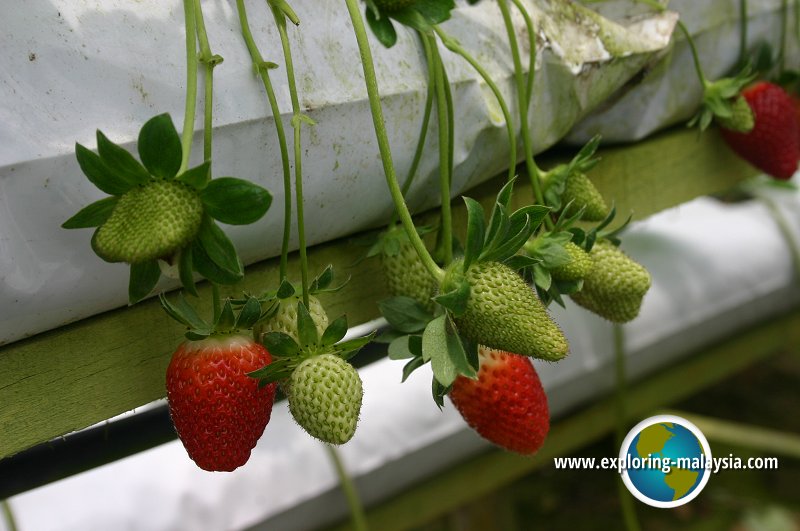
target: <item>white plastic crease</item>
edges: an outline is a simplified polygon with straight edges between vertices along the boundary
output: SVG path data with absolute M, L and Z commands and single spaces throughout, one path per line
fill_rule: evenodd
M 96 129 L 133 151 L 139 126 L 155 114 L 170 112 L 180 130 L 184 104 L 185 60 L 182 9 L 180 1 L 146 2 L 123 0 L 11 0 L 4 4 L 0 21 L 0 209 L 0 345 L 126 304 L 128 266 L 104 263 L 90 251 L 91 230 L 62 230 L 59 225 L 82 207 L 104 195 L 83 177 L 74 157 L 75 141 L 93 148 Z M 343 1 L 296 0 L 292 5 L 301 18 L 300 28 L 290 28 L 302 108 L 318 125 L 303 130 L 308 242 L 314 245 L 385 222 L 392 209 L 381 166 L 354 36 Z M 647 14 L 625 26 L 604 19 L 580 5 L 563 0 L 524 0 L 535 20 L 540 41 L 535 95 L 531 116 L 537 152 L 557 142 L 581 118 L 643 69 L 669 42 L 676 18 L 675 13 Z M 279 254 L 282 216 L 281 166 L 273 119 L 243 42 L 233 0 L 202 1 L 212 50 L 225 58 L 215 72 L 213 172 L 216 176 L 233 175 L 263 184 L 274 194 L 273 207 L 264 219 L 249 227 L 225 227 L 247 264 Z M 508 144 L 503 120 L 492 94 L 463 60 L 441 49 L 453 88 L 457 126 L 453 196 L 499 172 L 507 165 Z M 414 34 L 401 28 L 398 44 L 388 51 L 372 40 L 385 114 L 399 175 L 405 175 L 413 154 L 425 99 L 425 60 Z M 484 63 L 514 109 L 513 69 L 502 18 L 494 1 L 460 7 L 443 27 Z M 418 210 L 435 205 L 437 135 L 433 126 L 417 180 L 408 200 Z M 277 32 L 264 2 L 249 2 L 251 27 L 266 59 L 283 65 Z M 288 128 L 291 108 L 283 67 L 272 72 L 283 120 Z M 519 41 L 527 44 L 524 22 L 517 12 L 515 22 Z M 193 162 L 200 162 L 200 134 L 196 135 Z

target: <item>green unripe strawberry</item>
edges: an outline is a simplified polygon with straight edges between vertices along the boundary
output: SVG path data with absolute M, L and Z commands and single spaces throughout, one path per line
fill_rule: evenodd
M 593 264 L 591 270 L 585 277 L 581 291 L 570 295 L 577 304 L 612 322 L 623 323 L 633 320 L 639 313 L 642 301 L 651 284 L 651 278 L 647 269 L 630 258 L 609 241 L 601 240 L 595 244 L 590 253 Z
M 580 208 L 585 206 L 585 210 L 581 219 L 588 221 L 602 221 L 609 214 L 609 209 L 604 199 L 592 182 L 583 172 L 572 172 L 567 178 L 564 192 L 562 196 L 562 204 L 566 204 L 572 201 L 570 212 L 575 212 Z
M 436 304 L 431 298 L 436 292 L 437 285 L 423 264 L 414 248 L 410 242 L 406 241 L 400 244 L 400 248 L 397 254 L 391 255 L 383 252 L 381 259 L 389 291 L 394 296 L 405 296 L 416 300 L 430 313 L 434 312 Z
M 297 310 L 298 302 L 302 299 L 298 296 L 293 296 L 285 299 L 280 299 L 277 313 L 254 327 L 254 337 L 258 342 L 262 342 L 263 335 L 270 332 L 281 332 L 291 337 L 297 342 L 299 342 L 299 336 L 297 328 Z M 319 301 L 315 296 L 310 295 L 308 301 L 309 301 L 308 310 L 315 324 L 318 336 L 321 337 L 328 326 L 329 322 L 327 315 L 323 307 Z
M 571 259 L 568 263 L 557 267 L 551 270 L 551 275 L 555 280 L 566 281 L 576 281 L 585 277 L 588 273 L 592 266 L 592 260 L 587 252 L 573 242 L 568 242 L 564 247 Z
M 350 440 L 354 434 L 359 417 L 363 394 L 362 382 L 355 368 L 342 358 L 332 354 L 324 354 L 305 359 L 292 373 L 286 386 L 289 408 L 296 422 L 310 435 L 329 444 L 343 444 Z
M 744 96 L 740 95 L 733 100 L 731 107 L 732 115 L 729 117 L 716 116 L 716 120 L 720 126 L 726 129 L 742 133 L 750 132 L 754 128 L 755 122 L 754 114 L 748 102 Z
M 472 341 L 497 349 L 552 361 L 561 360 L 569 351 L 568 343 L 562 332 L 548 314 L 544 306 L 531 288 L 514 270 L 499 262 L 485 262 L 472 265 L 464 275 L 470 286 L 470 293 L 465 312 L 456 319 L 459 332 Z M 454 267 L 460 267 L 460 262 L 455 262 Z
M 198 192 L 184 183 L 173 180 L 165 181 L 155 180 L 145 185 L 135 187 L 122 195 L 108 220 L 100 226 L 93 239 L 93 246 L 98 255 L 105 260 L 112 262 L 124 262 L 135 264 L 159 258 L 169 257 L 192 240 L 199 229 L 203 213 L 203 205 Z
M 375 5 L 381 10 L 388 12 L 397 11 L 416 4 L 418 0 L 374 0 Z

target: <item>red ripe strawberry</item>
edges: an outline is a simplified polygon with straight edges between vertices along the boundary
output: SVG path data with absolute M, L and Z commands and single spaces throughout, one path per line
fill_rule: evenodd
M 742 91 L 742 95 L 746 100 L 754 114 L 755 122 L 752 130 L 745 133 L 737 132 L 720 127 L 723 138 L 736 153 L 762 171 L 778 179 L 787 180 L 797 171 L 800 154 L 800 130 L 794 105 L 789 95 L 780 86 L 767 82 L 759 82 Z
M 467 423 L 483 437 L 493 443 L 510 451 L 528 455 L 536 453 L 541 447 L 549 430 L 549 414 L 547 398 L 535 369 L 527 357 L 479 346 L 480 367 L 477 381 L 459 375 L 454 383 L 449 397 Z
M 170 412 L 178 434 L 189 455 L 201 469 L 212 471 L 232 471 L 246 463 L 254 446 L 262 434 L 270 418 L 277 384 L 270 384 L 260 388 L 257 380 L 249 377 L 247 373 L 261 368 L 273 361 L 270 352 L 244 334 L 231 334 L 210 337 L 200 341 L 186 341 L 180 345 L 173 355 L 167 371 L 166 382 Z

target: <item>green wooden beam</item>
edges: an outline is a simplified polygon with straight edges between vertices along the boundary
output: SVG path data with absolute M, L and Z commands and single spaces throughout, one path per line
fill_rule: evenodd
M 535 457 L 529 458 L 498 450 L 493 450 L 449 469 L 366 511 L 370 529 L 385 531 L 401 531 L 419 526 L 474 500 L 481 498 L 539 468 L 552 466 L 553 457 L 568 455 L 612 432 L 615 426 L 616 405 L 612 395 L 553 424 L 545 445 Z M 800 350 L 800 312 L 793 312 L 730 338 L 715 346 L 696 352 L 680 363 L 631 386 L 628 391 L 628 418 L 634 422 L 732 375 L 759 361 L 783 352 Z M 347 521 L 328 530 L 345 531 L 351 525 Z
M 164 315 L 156 301 L 149 300 L 132 307 L 121 308 L 7 345 L 0 348 L 0 459 L 37 444 L 106 419 L 164 396 L 164 375 L 171 353 L 182 339 L 182 329 Z M 621 221 L 632 211 L 637 219 L 701 195 L 724 190 L 755 172 L 734 157 L 713 132 L 700 136 L 695 132 L 681 129 L 668 132 L 636 144 L 602 150 L 603 160 L 591 174 L 604 196 L 618 205 Z M 350 324 L 365 322 L 378 316 L 377 301 L 386 296 L 383 279 L 376 259 L 353 265 L 365 250 L 345 238 L 313 247 L 309 254 L 312 271 L 319 271 L 332 263 L 341 276 L 352 275 L 351 284 L 334 296 L 322 298 L 332 316 L 347 314 Z M 276 284 L 278 276 L 277 261 L 272 259 L 247 267 L 246 281 L 231 293 L 247 290 L 258 293 Z M 502 182 L 501 177 L 474 188 L 470 194 L 488 207 Z M 456 229 L 465 227 L 463 203 L 457 199 L 454 210 Z M 571 155 L 563 150 L 541 157 L 546 166 Z M 530 196 L 530 186 L 520 179 L 518 202 Z M 201 300 L 210 301 L 209 287 L 201 286 Z

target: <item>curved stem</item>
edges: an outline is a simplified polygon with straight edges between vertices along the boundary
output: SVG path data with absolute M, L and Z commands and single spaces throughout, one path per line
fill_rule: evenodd
M 510 149 L 509 180 L 514 178 L 516 163 L 517 163 L 516 144 L 516 136 L 514 126 L 508 106 L 502 94 L 496 84 L 491 78 L 486 71 L 458 42 L 445 33 L 437 25 L 434 30 L 448 50 L 460 56 L 469 63 L 472 67 L 488 85 L 497 100 L 503 114 L 506 123 Z
M 433 36 L 429 34 L 428 38 L 432 48 L 435 67 L 435 86 L 439 141 L 439 163 L 441 214 L 440 240 L 441 244 L 441 258 L 446 265 L 452 261 L 452 249 L 453 245 L 452 230 L 452 220 L 450 191 L 451 187 L 451 169 L 449 165 L 449 147 L 453 140 L 450 136 L 448 121 L 448 112 L 444 84 L 444 67 Z
M 181 137 L 182 155 L 181 165 L 177 174 L 183 173 L 188 168 L 194 130 L 194 125 L 197 95 L 197 50 L 196 37 L 195 0 L 184 0 L 183 4 L 184 8 L 186 57 L 186 93 L 183 128 Z
M 331 460 L 334 465 L 339 481 L 346 498 L 352 519 L 353 527 L 355 531 L 367 531 L 368 527 L 365 514 L 357 492 L 351 478 L 344 467 L 343 463 L 337 451 L 333 446 L 326 444 L 325 446 Z
M 447 122 L 448 137 L 450 140 L 447 153 L 448 157 L 449 179 L 450 186 L 452 186 L 452 180 L 455 169 L 454 159 L 455 143 L 455 121 L 454 116 L 455 112 L 451 87 L 447 71 L 444 67 L 442 62 L 441 74 L 442 72 L 442 86 L 444 90 L 448 121 Z M 430 41 L 435 44 L 435 38 Z M 441 64 L 441 55 L 439 55 L 439 60 Z
M 526 78 L 527 85 L 525 95 L 529 109 L 531 105 L 535 76 L 536 56 L 537 45 L 536 47 L 536 36 L 532 19 L 529 13 L 520 0 L 511 0 L 523 17 L 528 35 L 529 41 L 529 61 L 528 74 Z
M 396 177 L 381 106 L 377 81 L 366 29 L 360 11 L 358 0 L 345 0 L 358 44 L 359 51 L 361 58 L 374 126 L 388 187 L 401 221 L 411 242 L 429 273 L 439 282 L 443 281 L 445 273 L 435 262 L 425 247 L 424 243 L 417 232 Z
M 542 187 L 543 171 L 536 165 L 533 154 L 533 148 L 528 119 L 529 111 L 525 93 L 525 86 L 522 74 L 522 67 L 519 49 L 511 16 L 506 0 L 498 0 L 508 37 L 514 65 L 514 69 L 521 124 L 520 128 L 524 147 L 526 168 L 530 179 L 534 197 L 536 202 L 541 205 L 545 205 Z M 551 218 L 547 215 L 544 220 L 545 225 L 548 229 L 552 229 L 554 225 Z M 535 48 L 530 52 L 535 55 Z
M 626 364 L 624 342 L 624 330 L 621 324 L 613 324 L 616 378 L 616 426 L 615 433 L 616 447 L 620 447 L 625 437 L 627 426 L 627 396 Z M 617 482 L 619 498 L 622 510 L 626 531 L 639 531 L 640 527 L 631 495 L 627 490 L 620 477 Z
M 307 308 L 309 305 L 309 290 L 307 249 L 304 226 L 304 208 L 303 189 L 301 131 L 303 123 L 296 84 L 291 49 L 286 28 L 286 16 L 281 8 L 267 0 L 278 28 L 286 67 L 286 71 L 292 106 L 293 115 L 292 124 L 294 132 L 295 193 L 297 212 L 297 220 L 303 301 Z
M 204 136 L 204 160 L 207 161 L 211 159 L 212 155 L 212 144 L 213 122 L 212 118 L 213 110 L 213 74 L 215 66 L 221 62 L 221 57 L 212 54 L 205 26 L 204 19 L 200 2 L 198 0 L 195 4 L 196 31 L 200 50 L 200 55 L 199 59 L 204 67 L 204 124 L 203 128 Z
M 264 61 L 253 38 L 249 25 L 244 0 L 236 0 L 237 9 L 239 16 L 242 34 L 255 68 L 261 77 L 268 99 L 275 124 L 279 143 L 283 173 L 284 209 L 284 215 L 282 247 L 280 265 L 280 282 L 287 278 L 288 270 L 288 251 L 290 242 L 292 210 L 291 172 L 286 137 L 280 111 L 269 74 L 269 69 L 277 66 Z
M 693 39 L 688 30 L 682 21 L 678 20 L 677 25 L 684 35 L 690 48 L 697 76 L 704 89 L 708 86 L 709 83 L 702 69 L 697 50 Z

